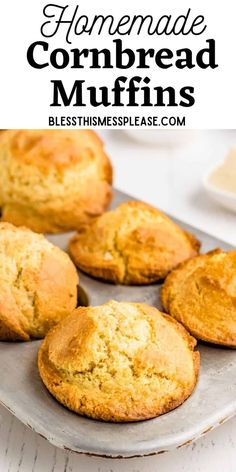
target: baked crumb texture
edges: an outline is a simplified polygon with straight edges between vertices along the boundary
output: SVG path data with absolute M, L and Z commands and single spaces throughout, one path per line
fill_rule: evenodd
M 236 251 L 225 252 L 219 249 L 210 252 L 183 263 L 167 277 L 162 289 L 161 297 L 163 306 L 166 312 L 182 323 L 196 338 L 211 343 L 232 347 L 236 348 Z
M 43 235 L 37 234 L 26 228 L 22 227 L 17 228 L 8 223 L 0 223 L 0 340 L 9 341 L 21 340 L 26 341 L 32 338 L 43 338 L 48 330 L 75 308 L 77 304 L 77 294 L 78 276 L 75 268 L 68 255 L 47 241 Z
M 122 422 L 143 420 L 160 415 L 175 408 L 187 399 L 195 387 L 199 369 L 199 353 L 194 350 L 196 342 L 179 323 L 169 316 L 148 305 L 110 301 L 103 306 L 79 308 L 51 330 L 43 342 L 39 351 L 38 362 L 40 374 L 44 383 L 53 396 L 65 406 L 79 414 L 105 421 Z
M 24 225 L 37 232 L 57 233 L 76 229 L 102 213 L 109 205 L 111 198 L 112 168 L 109 160 L 103 149 L 103 144 L 95 132 L 88 130 L 8 130 L 0 134 L 0 199 L 1 219 L 17 225 Z
M 122 204 L 114 210 L 106 213 L 96 219 L 89 225 L 84 226 L 70 242 L 69 251 L 74 262 L 83 271 L 95 277 L 116 283 L 125 284 L 149 284 L 163 279 L 179 263 L 194 256 L 198 253 L 200 244 L 194 236 L 184 231 L 163 213 L 149 205 L 141 202 L 132 201 Z

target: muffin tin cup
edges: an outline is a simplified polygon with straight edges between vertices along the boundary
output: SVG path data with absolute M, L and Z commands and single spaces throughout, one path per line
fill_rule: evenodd
M 60 405 L 48 392 L 40 379 L 37 367 L 37 353 L 41 341 L 33 341 L 28 343 L 12 343 L 0 342 L 0 374 L 1 378 L 0 389 L 0 402 L 24 423 L 58 447 L 80 453 L 117 458 L 125 458 L 162 453 L 188 444 L 234 415 L 236 411 L 236 385 L 234 381 L 236 374 L 236 352 L 229 349 L 197 344 L 201 354 L 201 367 L 199 380 L 196 389 L 189 399 L 181 406 L 167 414 L 147 421 L 118 424 L 101 422 L 79 416 Z M 147 286 L 126 286 L 114 285 L 97 280 L 80 273 L 80 281 L 79 302 L 84 305 L 99 305 L 109 300 L 143 302 L 161 308 L 159 293 L 162 284 L 155 284 Z M 227 250 L 233 249 L 231 246 L 190 226 L 175 220 L 180 226 L 196 235 L 202 242 L 202 253 L 218 247 Z M 49 240 L 65 250 L 72 234 L 48 235 Z M 133 198 L 114 189 L 113 207 Z

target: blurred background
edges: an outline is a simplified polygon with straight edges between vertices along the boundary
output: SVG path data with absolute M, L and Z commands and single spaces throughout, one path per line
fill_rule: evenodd
M 156 206 L 170 214 L 229 243 L 236 245 L 236 192 L 232 197 L 235 208 L 235 213 L 227 207 L 221 191 L 217 202 L 204 184 L 212 170 L 222 163 L 231 149 L 236 147 L 236 130 L 178 130 L 174 131 L 162 130 L 105 130 L 99 132 L 113 163 L 115 171 L 115 186 L 121 190 Z

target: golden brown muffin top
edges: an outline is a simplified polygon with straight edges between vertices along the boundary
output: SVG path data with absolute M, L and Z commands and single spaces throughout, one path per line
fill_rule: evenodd
M 144 284 L 154 282 L 165 277 L 170 270 L 180 262 L 197 254 L 200 244 L 193 236 L 185 232 L 161 211 L 145 203 L 134 201 L 122 204 L 112 211 L 106 213 L 96 219 L 92 224 L 82 228 L 76 236 L 71 240 L 69 248 L 74 262 L 84 271 L 95 276 L 118 283 L 129 284 Z
M 27 340 L 31 337 L 43 337 L 50 328 L 66 314 L 70 313 L 77 306 L 77 294 L 78 276 L 74 267 L 67 254 L 54 246 L 41 235 L 37 234 L 26 228 L 22 227 L 17 228 L 7 223 L 0 223 L 0 339 L 7 340 Z
M 38 232 L 48 232 L 53 233 L 74 230 L 104 212 L 111 200 L 112 167 L 101 141 L 94 131 L 86 130 L 49 130 L 8 130 L 0 135 L 0 207 L 2 221 L 7 221 L 18 226 L 25 225 Z
M 227 252 L 217 249 L 206 254 L 198 256 L 193 259 L 182 264 L 168 276 L 162 289 L 162 302 L 165 310 L 178 320 L 183 323 L 188 330 L 199 339 L 209 342 L 234 347 L 236 347 L 236 250 Z
M 39 367 L 42 378 L 48 388 L 58 400 L 71 409 L 85 415 L 109 421 L 128 421 L 144 419 L 155 416 L 171 409 L 183 402 L 195 386 L 199 364 L 198 353 L 193 352 L 196 342 L 183 328 L 169 317 L 156 309 L 145 304 L 125 303 L 111 301 L 99 307 L 80 308 L 76 310 L 50 332 L 44 341 L 39 353 Z
M 86 164 L 88 160 L 93 158 L 95 151 L 101 152 L 103 148 L 102 142 L 96 133 L 90 130 L 35 130 L 9 130 L 2 136 L 2 140 L 7 140 L 10 144 L 10 151 L 13 157 L 20 162 L 33 165 L 46 171 L 47 168 L 54 167 L 58 169 L 62 169 L 80 163 L 84 160 Z

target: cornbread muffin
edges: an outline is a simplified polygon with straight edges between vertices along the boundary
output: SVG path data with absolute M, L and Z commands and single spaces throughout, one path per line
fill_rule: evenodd
M 197 257 L 189 261 L 183 263 L 167 277 L 162 290 L 161 296 L 164 309 L 168 313 L 183 324 L 191 333 L 199 339 L 211 343 L 232 347 L 236 347 L 236 250 L 225 252 L 218 249 Z
M 94 220 L 91 224 L 80 229 L 78 233 L 71 241 L 69 247 L 70 255 L 77 266 L 85 272 L 93 276 L 116 283 L 125 284 L 149 284 L 164 278 L 170 270 L 177 266 L 180 262 L 196 255 L 200 245 L 195 237 L 185 232 L 160 211 L 142 202 L 131 201 L 122 204 L 114 210 L 106 213 Z
M 122 422 L 143 420 L 157 416 L 176 408 L 191 394 L 196 384 L 199 368 L 199 353 L 194 351 L 196 342 L 183 327 L 167 315 L 148 305 L 110 301 L 103 306 L 79 308 L 50 331 L 39 350 L 38 363 L 40 374 L 44 383 L 53 396 L 65 406 L 79 414 L 106 421 Z
M 17 228 L 7 223 L 0 223 L 0 340 L 14 341 L 19 340 L 26 341 L 32 338 L 43 338 L 48 330 L 75 308 L 77 304 L 77 294 L 78 276 L 75 268 L 68 255 L 47 241 L 43 235 L 39 235 L 24 227 Z
M 24 225 L 37 232 L 57 233 L 77 229 L 82 223 L 86 223 L 96 216 L 100 215 L 108 206 L 111 199 L 112 167 L 104 151 L 102 142 L 92 130 L 8 130 L 0 134 L 0 201 L 1 219 L 17 225 Z

